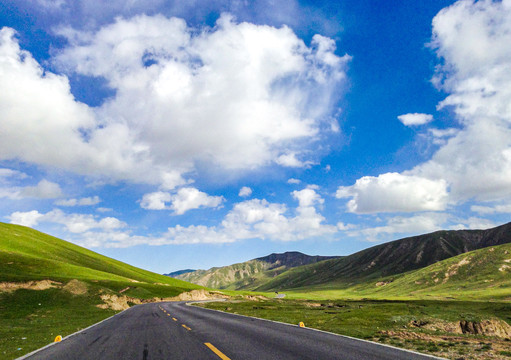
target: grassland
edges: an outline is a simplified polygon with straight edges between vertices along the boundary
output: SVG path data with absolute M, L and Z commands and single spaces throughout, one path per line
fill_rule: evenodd
M 369 280 L 354 280 L 348 283 L 342 279 L 323 284 L 279 290 L 285 292 L 288 298 L 297 299 L 360 299 L 415 300 L 419 299 L 442 300 L 491 301 L 506 301 L 511 300 L 511 243 L 468 252 L 436 263 L 424 268 L 400 274 Z M 312 267 L 309 265 L 289 270 L 286 274 L 299 271 L 301 278 L 305 278 Z
M 508 338 L 502 337 L 458 333 L 454 332 L 462 321 L 478 323 L 491 319 L 494 324 L 511 323 L 511 303 L 499 303 L 456 301 L 441 301 L 419 300 L 408 301 L 348 300 L 326 300 L 322 301 L 298 300 L 251 301 L 200 304 L 200 306 L 212 309 L 288 323 L 297 325 L 302 321 L 308 327 L 383 343 L 451 359 L 511 359 L 511 343 Z
M 202 287 L 140 269 L 26 227 L 0 223 L 0 358 L 5 359 L 15 358 L 49 343 L 58 335 L 64 336 L 95 323 L 114 314 L 131 303 L 147 299 L 172 297 L 182 293 Z
M 283 290 L 287 297 L 283 300 L 247 301 L 223 303 L 213 303 L 202 305 L 214 309 L 294 324 L 303 321 L 308 327 L 375 341 L 451 359 L 511 359 L 511 277 L 511 243 L 481 249 L 459 255 L 417 270 L 373 280 L 347 283 L 342 281 L 287 290 Z M 289 270 L 289 272 L 300 272 L 300 278 L 306 278 L 308 270 L 315 267 L 310 265 Z

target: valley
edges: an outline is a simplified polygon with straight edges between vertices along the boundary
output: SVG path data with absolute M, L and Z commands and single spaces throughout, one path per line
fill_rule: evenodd
M 304 322 L 307 327 L 350 336 L 452 359 L 511 359 L 511 275 L 511 224 L 506 224 L 490 230 L 444 231 L 398 240 L 366 249 L 352 255 L 341 257 L 310 256 L 297 252 L 275 254 L 241 263 L 208 270 L 187 270 L 174 276 L 184 278 L 197 284 L 139 269 L 29 228 L 15 225 L 0 224 L 0 318 L 4 325 L 0 330 L 0 353 L 7 359 L 14 358 L 50 343 L 56 335 L 65 336 L 138 304 L 162 301 L 220 299 L 224 301 L 195 304 L 217 310 L 294 324 Z

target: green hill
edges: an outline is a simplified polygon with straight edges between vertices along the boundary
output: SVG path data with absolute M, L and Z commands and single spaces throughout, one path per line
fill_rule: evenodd
M 201 287 L 193 284 L 137 268 L 70 243 L 23 226 L 0 223 L 0 324 L 0 354 L 2 359 L 15 358 L 49 343 L 58 335 L 64 336 L 97 322 L 131 305 L 145 301 L 152 301 L 156 298 L 172 297 Z
M 348 288 L 361 283 L 407 272 L 425 267 L 460 254 L 486 247 L 499 245 L 511 242 L 511 223 L 491 229 L 479 230 L 440 231 L 429 234 L 401 239 L 369 248 L 346 257 L 324 261 L 309 265 L 292 268 L 258 287 L 256 290 L 261 291 L 292 289 L 313 287 Z
M 144 297 L 159 296 L 173 296 L 199 287 L 194 285 L 135 267 L 99 254 L 84 248 L 26 227 L 16 225 L 0 223 L 0 280 L 13 282 L 48 279 L 63 282 L 76 279 L 88 282 L 94 281 L 114 290 L 118 290 L 123 286 L 130 286 L 130 289 L 143 288 L 148 289 L 146 294 L 139 290 L 135 295 Z M 166 287 L 156 290 L 153 295 L 151 290 L 155 284 Z M 126 295 L 131 293 L 128 290 Z
M 251 290 L 263 285 L 274 277 L 292 268 L 331 259 L 338 257 L 316 256 L 311 256 L 298 252 L 286 252 L 279 254 L 272 254 L 245 262 L 222 267 L 217 267 L 206 270 L 199 270 L 177 275 L 176 278 L 180 279 L 211 288 L 234 290 Z
M 396 276 L 383 279 L 376 283 L 372 282 L 354 288 L 359 293 L 373 294 L 385 298 L 400 296 L 426 298 L 461 298 L 467 300 L 509 300 L 511 296 L 511 244 L 504 244 L 485 248 L 473 251 L 456 256 L 431 265 L 425 268 Z

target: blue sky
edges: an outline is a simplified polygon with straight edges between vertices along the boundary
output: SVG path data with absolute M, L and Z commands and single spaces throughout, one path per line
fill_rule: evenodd
M 277 252 L 296 250 L 310 254 L 345 255 L 383 242 L 442 229 L 484 229 L 510 221 L 511 202 L 511 1 L 320 1 L 165 1 L 127 1 L 5 0 L 0 3 L 0 221 L 24 224 L 137 266 L 162 273 L 185 268 L 205 268 L 230 264 Z

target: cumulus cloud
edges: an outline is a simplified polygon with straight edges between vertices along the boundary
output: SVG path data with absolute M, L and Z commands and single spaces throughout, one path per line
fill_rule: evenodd
M 25 212 L 14 212 L 9 216 L 7 217 L 11 223 L 25 226 L 32 227 L 38 224 L 39 221 L 44 215 L 35 210 L 31 210 L 33 211 Z
M 404 114 L 397 117 L 401 123 L 402 123 L 406 126 L 415 126 L 427 124 L 433 120 L 433 116 L 429 114 L 417 113 L 407 113 L 409 114 Z
M 173 194 L 161 191 L 145 194 L 141 202 L 141 207 L 145 209 L 154 210 L 173 210 L 174 214 L 181 215 L 189 210 L 201 208 L 215 208 L 220 206 L 225 199 L 221 196 L 211 196 L 192 187 L 186 187 L 184 188 L 180 188 L 177 192 Z
M 332 235 L 341 230 L 353 229 L 353 225 L 330 225 L 325 223 L 325 219 L 315 208 L 324 202 L 313 187 L 291 193 L 298 202 L 298 206 L 290 210 L 285 204 L 271 203 L 264 199 L 252 199 L 235 204 L 220 223 L 216 226 L 193 225 L 187 226 L 176 225 L 160 235 L 154 236 L 139 236 L 131 234 L 129 230 L 118 228 L 99 229 L 100 225 L 104 225 L 105 220 L 98 221 L 94 216 L 84 215 L 72 221 L 73 216 L 56 212 L 67 220 L 59 223 L 65 223 L 69 231 L 74 230 L 80 236 L 73 238 L 74 242 L 90 247 L 126 247 L 143 244 L 152 245 L 214 243 L 227 243 L 250 239 L 267 239 L 277 241 L 292 241 Z M 42 221 L 42 216 L 49 221 L 54 221 L 59 218 L 54 214 L 55 210 L 47 214 L 43 215 L 36 213 L 31 215 L 35 218 L 32 224 Z M 29 217 L 28 213 L 16 214 L 16 218 Z
M 8 218 L 11 223 L 33 227 L 43 222 L 63 225 L 70 233 L 84 233 L 93 229 L 98 229 L 106 231 L 110 231 L 122 228 L 127 226 L 127 224 L 113 217 L 106 217 L 98 220 L 97 217 L 89 214 L 68 214 L 58 209 L 42 214 L 35 210 L 27 212 L 13 212 Z
M 179 215 L 183 214 L 189 210 L 193 209 L 204 208 L 215 208 L 221 205 L 225 199 L 221 196 L 210 196 L 205 193 L 200 191 L 195 188 L 188 187 L 179 189 L 177 193 L 171 197 L 171 202 L 170 209 L 174 211 L 175 214 Z
M 198 163 L 214 165 L 233 170 L 251 169 L 276 163 L 281 155 L 294 154 L 279 161 L 285 166 L 307 165 L 303 149 L 315 146 L 328 127 L 323 125 L 336 110 L 335 105 L 342 91 L 349 56 L 335 56 L 335 41 L 318 35 L 307 45 L 285 26 L 280 28 L 236 22 L 227 15 L 222 16 L 213 28 L 190 28 L 183 19 L 141 15 L 128 19 L 119 18 L 113 23 L 90 33 L 62 27 L 58 32 L 68 40 L 68 45 L 60 50 L 52 61 L 64 73 L 103 78 L 116 94 L 103 104 L 93 109 L 74 99 L 66 76 L 54 74 L 38 64 L 30 54 L 20 48 L 13 29 L 3 28 L 0 33 L 0 109 L 0 160 L 16 159 L 30 163 L 60 168 L 83 175 L 161 185 L 163 190 L 170 190 L 188 183 L 184 178 Z
M 0 198 L 7 198 L 15 200 L 18 200 L 26 198 L 45 199 L 53 199 L 61 197 L 63 194 L 59 184 L 43 179 L 36 185 L 23 187 L 10 185 L 10 179 L 3 181 L 8 185 L 0 188 Z M 14 172 L 8 177 L 16 176 L 18 179 L 27 177 L 22 173 Z M 0 176 L 0 182 L 2 179 Z
M 437 13 L 433 21 L 433 36 L 431 47 L 435 49 L 442 63 L 437 69 L 433 81 L 439 89 L 450 95 L 437 105 L 439 109 L 450 108 L 458 121 L 459 129 L 430 130 L 433 140 L 439 147 L 431 159 L 402 174 L 384 174 L 377 177 L 362 177 L 352 186 L 339 188 L 338 197 L 352 197 L 348 204 L 348 210 L 354 212 L 375 212 L 444 210 L 447 204 L 459 204 L 474 199 L 481 201 L 496 201 L 511 197 L 511 46 L 511 3 L 507 1 L 459 1 Z M 422 122 L 426 117 L 413 115 L 400 119 L 405 122 Z
M 462 127 L 429 161 L 413 170 L 415 174 L 429 178 L 444 178 L 449 184 L 453 201 L 463 201 L 474 198 L 485 201 L 499 199 L 511 195 L 511 47 L 511 4 L 507 1 L 500 2 L 488 1 L 460 1 L 441 11 L 433 20 L 433 38 L 432 45 L 443 62 L 434 79 L 437 87 L 451 94 L 439 104 L 440 108 L 448 107 L 453 110 Z
M 90 206 L 95 205 L 101 202 L 99 196 L 95 196 L 91 197 L 88 197 L 76 199 L 75 198 L 69 199 L 65 199 L 55 202 L 56 205 L 69 207 L 78 206 Z
M 244 186 L 244 187 L 241 188 L 238 195 L 241 197 L 247 197 L 251 195 L 252 193 L 252 189 L 249 187 Z
M 156 192 L 150 193 L 144 195 L 141 201 L 140 206 L 145 209 L 152 210 L 163 210 L 167 208 L 167 206 L 165 203 L 170 201 L 171 197 L 170 193 L 160 191 Z
M 500 204 L 498 205 L 490 206 L 472 205 L 470 209 L 474 212 L 485 215 L 499 213 L 511 213 L 511 204 Z
M 368 241 L 373 241 L 388 240 L 388 237 L 395 238 L 396 234 L 416 234 L 427 233 L 443 229 L 447 221 L 447 214 L 443 213 L 426 213 L 428 212 L 408 217 L 402 216 L 392 217 L 386 220 L 385 225 L 352 230 L 346 232 L 350 236 L 355 236 Z
M 294 154 L 295 162 L 280 160 L 284 166 L 299 166 L 296 157 L 302 148 L 296 147 L 296 142 L 315 139 L 322 123 L 333 109 L 339 87 L 345 77 L 344 70 L 349 57 L 339 57 L 334 54 L 335 47 L 331 39 L 315 36 L 309 49 L 288 27 L 276 28 L 245 23 L 236 24 L 229 16 L 223 15 L 214 28 L 199 32 L 191 28 L 181 19 L 174 18 L 139 16 L 129 19 L 120 19 L 94 33 L 81 33 L 68 29 L 61 29 L 61 34 L 67 37 L 71 45 L 57 56 L 56 63 L 63 69 L 90 76 L 104 77 L 117 94 L 112 100 L 104 104 L 98 112 L 103 119 L 114 121 L 121 119 L 157 160 L 187 168 L 195 161 L 211 161 L 225 168 L 234 169 L 252 168 L 276 162 L 284 154 Z
M 51 182 L 47 180 L 43 179 L 35 186 L 28 186 L 21 189 L 20 194 L 21 197 L 26 197 L 42 199 L 51 199 L 60 197 L 63 195 L 60 186 L 56 183 Z
M 297 158 L 297 154 L 293 152 L 292 153 L 284 154 L 281 155 L 274 161 L 278 164 L 284 167 L 300 168 L 307 167 L 313 164 L 313 162 L 311 161 L 302 161 Z
M 322 204 L 323 200 L 312 187 L 303 190 L 292 192 L 293 197 L 299 201 L 299 205 L 292 213 L 285 204 L 271 203 L 263 199 L 252 199 L 236 204 L 223 220 L 220 226 L 214 227 L 171 227 L 166 235 L 166 243 L 207 242 L 231 242 L 244 239 L 267 239 L 279 241 L 293 241 L 334 234 L 337 230 L 336 226 L 325 224 L 325 218 L 317 212 L 315 205 Z
M 404 175 L 397 173 L 387 173 L 374 177 L 367 176 L 357 180 L 355 184 L 351 186 L 343 186 L 339 187 L 336 193 L 336 198 L 351 198 L 347 204 L 348 211 L 355 213 L 400 212 L 433 211 L 440 211 L 446 208 L 448 198 L 447 187 L 447 183 L 443 180 L 432 180 L 410 175 Z

